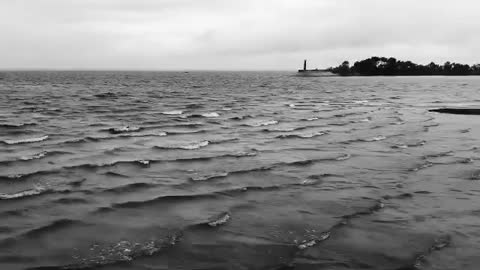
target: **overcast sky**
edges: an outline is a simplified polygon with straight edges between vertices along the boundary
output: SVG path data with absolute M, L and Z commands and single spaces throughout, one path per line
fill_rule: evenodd
M 355 61 L 375 55 L 384 56 L 424 63 L 431 61 L 442 63 L 448 60 L 471 64 L 480 62 L 480 1 L 476 0 L 238 0 L 0 0 L 0 69 L 85 69 L 170 70 L 193 69 L 226 70 L 294 70 L 301 67 L 303 59 L 309 59 L 309 67 L 326 67 L 339 64 L 344 60 Z

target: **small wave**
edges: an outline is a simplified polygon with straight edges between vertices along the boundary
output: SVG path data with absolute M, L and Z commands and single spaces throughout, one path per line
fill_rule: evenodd
M 206 140 L 207 141 L 203 141 L 189 144 L 185 145 L 171 146 L 155 146 L 155 148 L 162 149 L 178 149 L 189 150 L 193 150 L 208 146 L 210 142 Z
M 162 114 L 167 115 L 179 115 L 183 114 L 183 111 L 181 110 L 173 110 L 171 111 L 166 111 L 162 112 Z
M 16 124 L 12 124 L 6 123 L 8 124 L 0 124 L 0 128 L 10 128 L 14 129 L 21 128 L 27 126 L 33 126 L 38 124 L 34 123 L 24 123 Z
M 353 101 L 353 103 L 358 104 L 364 104 L 370 102 L 367 100 L 356 100 L 358 101 Z
M 280 123 L 276 120 L 267 120 L 269 121 L 264 121 L 256 122 L 248 124 L 246 125 L 253 127 L 258 127 L 263 126 L 274 125 Z
M 23 234 L 23 236 L 28 237 L 38 237 L 46 233 L 48 233 L 56 231 L 56 230 L 76 225 L 86 225 L 86 224 L 80 221 L 68 219 L 61 219 L 53 222 L 49 224 L 29 231 Z
M 377 141 L 381 141 L 387 139 L 387 137 L 382 135 L 380 135 L 369 139 L 367 139 L 364 141 L 370 142 Z
M 30 156 L 24 156 L 20 157 L 20 160 L 25 161 L 31 160 L 38 159 L 42 158 L 46 156 L 48 152 L 46 151 L 42 151 L 44 152 L 37 153 Z
M 229 213 L 228 212 L 224 212 L 210 219 L 207 224 L 212 227 L 214 227 L 222 225 L 226 223 L 230 220 L 231 217 Z
M 57 268 L 58 269 L 96 269 L 103 266 L 117 264 L 123 262 L 129 262 L 140 257 L 147 257 L 174 246 L 180 239 L 182 235 L 182 232 L 177 232 L 163 239 L 155 239 L 140 243 L 123 240 L 117 243 L 107 246 L 93 245 L 90 250 L 94 253 L 91 256 L 83 257 L 79 255 L 75 255 L 72 257 L 81 263 L 68 265 Z
M 111 98 L 116 97 L 116 94 L 112 92 L 104 92 L 106 93 L 95 94 L 94 96 L 98 98 Z
M 203 181 L 212 180 L 214 179 L 227 177 L 229 174 L 229 172 L 224 172 L 220 173 L 212 175 L 194 176 L 190 178 L 193 181 Z
M 135 208 L 146 205 L 153 204 L 161 202 L 173 202 L 190 200 L 191 201 L 202 199 L 214 199 L 218 197 L 218 194 L 212 193 L 204 193 L 200 194 L 180 195 L 173 195 L 161 196 L 150 200 L 142 201 L 129 201 L 121 203 L 112 204 L 112 208 Z
M 351 157 L 351 155 L 347 153 L 348 154 L 345 154 L 342 156 L 336 158 L 337 161 L 341 161 L 350 159 Z
M 0 200 L 8 200 L 17 199 L 39 195 L 48 191 L 45 187 L 40 186 L 36 186 L 35 188 L 22 191 L 16 193 L 6 194 L 4 193 L 0 193 Z
M 156 136 L 161 137 L 169 135 L 166 133 L 168 132 L 152 132 L 150 133 L 132 133 L 122 134 L 118 136 L 117 137 L 154 137 Z M 108 137 L 104 139 L 111 139 L 116 138 L 116 137 Z
M 300 250 L 303 250 L 309 247 L 311 247 L 315 245 L 320 242 L 324 241 L 330 237 L 331 233 L 332 232 L 327 231 L 320 234 L 317 238 L 310 240 L 302 242 L 298 247 Z
M 122 193 L 134 191 L 140 189 L 144 189 L 152 187 L 156 186 L 155 185 L 151 183 L 146 183 L 141 182 L 137 183 L 134 183 L 116 187 L 107 189 L 101 192 L 112 193 Z
M 35 138 L 30 138 L 15 140 L 3 140 L 4 143 L 10 145 L 19 144 L 28 143 L 32 143 L 44 141 L 48 139 L 50 137 L 47 135 L 44 136 Z
M 141 164 L 142 165 L 146 166 L 150 164 L 150 161 L 148 160 L 138 160 L 137 162 Z
M 140 127 L 132 126 L 134 127 L 126 126 L 125 127 L 119 128 L 112 128 L 108 129 L 108 132 L 112 134 L 118 134 L 130 132 L 137 132 L 143 129 Z
M 313 117 L 305 119 L 305 121 L 310 121 L 319 120 L 319 118 L 317 117 Z
M 286 134 L 277 136 L 276 138 L 311 138 L 319 136 L 322 136 L 327 134 L 329 133 L 325 131 L 322 131 L 318 132 L 309 133 L 301 134 Z
M 44 151 L 31 155 L 27 156 L 23 156 L 18 159 L 22 161 L 27 161 L 36 159 L 40 159 L 47 156 L 59 155 L 66 154 L 71 154 L 70 152 L 60 151 Z
M 209 118 L 213 118 L 221 116 L 216 112 L 211 112 L 209 113 L 205 113 L 201 114 L 201 116 Z

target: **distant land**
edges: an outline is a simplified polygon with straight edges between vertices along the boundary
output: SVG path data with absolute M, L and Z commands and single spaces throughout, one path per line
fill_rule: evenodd
M 410 61 L 400 61 L 392 57 L 388 58 L 384 57 L 373 57 L 355 62 L 352 67 L 349 62 L 345 61 L 339 66 L 329 68 L 326 70 L 341 76 L 455 76 L 476 75 L 480 75 L 480 64 L 471 65 L 447 62 L 442 65 L 437 64 L 433 62 L 427 65 L 416 64 Z

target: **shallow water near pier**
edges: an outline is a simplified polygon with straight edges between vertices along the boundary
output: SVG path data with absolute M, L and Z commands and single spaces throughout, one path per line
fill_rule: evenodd
M 382 269 L 476 269 L 480 262 L 477 254 L 480 247 L 480 116 L 439 114 L 428 110 L 450 106 L 478 107 L 480 100 L 480 77 L 355 77 L 301 78 L 282 72 L 4 72 L 0 85 L 0 269 Z

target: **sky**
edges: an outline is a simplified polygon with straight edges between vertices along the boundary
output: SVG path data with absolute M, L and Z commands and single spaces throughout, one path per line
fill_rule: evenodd
M 0 69 L 26 69 L 149 70 L 295 70 L 302 67 L 304 59 L 308 59 L 309 68 L 323 68 L 337 65 L 346 60 L 352 62 L 374 56 L 385 56 L 424 64 L 434 61 L 441 64 L 447 61 L 471 64 L 480 63 L 480 1 L 476 0 L 238 0 L 0 0 Z

